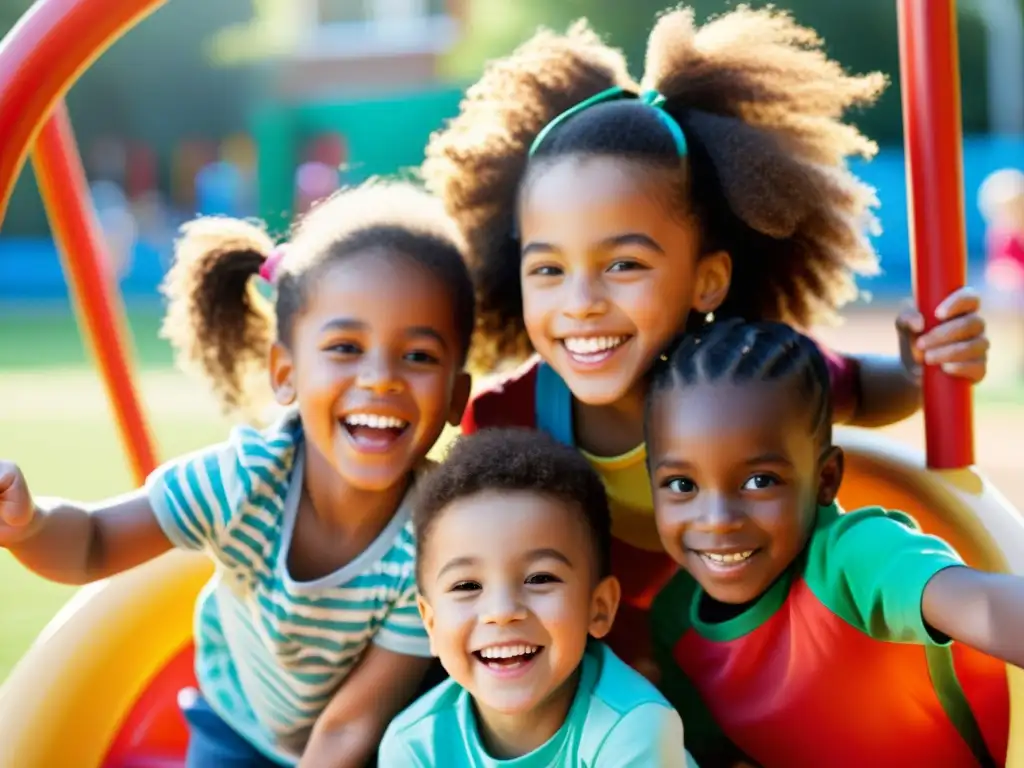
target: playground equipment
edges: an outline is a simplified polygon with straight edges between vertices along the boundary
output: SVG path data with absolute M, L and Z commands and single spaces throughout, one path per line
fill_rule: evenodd
M 89 766 L 152 768 L 180 765 L 187 735 L 176 705 L 176 692 L 192 683 L 191 615 L 195 596 L 212 571 L 204 557 L 176 552 L 79 592 L 46 629 L 0 691 L 0 767 Z M 123 326 L 109 276 L 103 272 L 96 218 L 88 206 L 84 178 L 62 97 L 85 67 L 135 23 L 165 0 L 39 0 L 0 47 L 0 221 L 15 179 L 30 149 L 85 331 L 93 345 L 137 480 L 153 468 L 155 454 L 126 360 Z M 897 448 L 869 432 L 839 431 L 849 462 L 842 502 L 849 507 L 880 503 L 912 513 L 926 529 L 948 538 L 974 566 L 1024 575 L 1024 521 L 974 468 L 971 401 L 968 386 L 930 368 L 924 376 L 927 457 Z M 899 0 L 901 63 L 913 226 L 916 295 L 924 316 L 930 317 L 940 300 L 965 282 L 965 265 L 955 0 Z M 1024 768 L 1024 672 L 1010 669 L 1008 676 L 1012 718 L 1007 766 Z

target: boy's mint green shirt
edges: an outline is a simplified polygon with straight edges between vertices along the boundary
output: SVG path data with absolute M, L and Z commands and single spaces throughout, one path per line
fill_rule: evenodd
M 546 743 L 529 754 L 509 760 L 496 760 L 487 753 L 477 728 L 470 695 L 452 679 L 443 682 L 404 711 L 390 725 L 379 748 L 379 768 L 682 768 L 694 766 L 684 750 L 682 721 L 677 713 L 650 683 L 620 660 L 603 644 L 591 643 L 583 659 L 578 689 L 562 728 Z

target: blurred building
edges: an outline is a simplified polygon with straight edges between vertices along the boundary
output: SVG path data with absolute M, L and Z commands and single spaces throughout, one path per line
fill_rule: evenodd
M 460 3 L 449 0 L 292 0 L 291 7 L 297 18 L 297 39 L 292 55 L 280 59 L 276 78 L 280 96 L 304 98 L 336 90 L 343 84 L 346 90 L 403 90 L 416 86 L 429 86 L 438 81 L 438 62 L 456 43 L 461 32 Z
M 290 101 L 322 98 L 337 94 L 348 96 L 428 88 L 439 81 L 440 62 L 459 40 L 465 25 L 465 0 L 255 0 L 256 13 L 249 22 L 224 29 L 214 39 L 215 56 L 222 62 L 237 65 L 258 64 L 273 82 L 272 96 Z

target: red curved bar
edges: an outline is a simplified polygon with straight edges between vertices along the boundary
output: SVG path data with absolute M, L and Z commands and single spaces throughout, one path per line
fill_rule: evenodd
M 86 177 L 76 146 L 72 128 L 65 104 L 61 100 L 37 137 L 33 153 L 33 164 L 56 244 L 64 262 L 65 273 L 79 313 L 79 322 L 90 345 L 104 381 L 136 483 L 141 485 L 157 465 L 154 445 L 133 380 L 126 341 L 128 334 L 123 322 L 124 313 L 115 290 L 115 277 L 109 273 L 101 231 L 90 202 Z
M 48 115 L 81 73 L 125 31 L 166 2 L 166 0 L 38 0 L 0 43 L 0 191 L 0 223 L 4 218 L 12 189 L 31 145 Z
M 928 328 L 934 327 L 934 311 L 944 298 L 966 283 L 966 251 L 962 164 L 960 86 L 955 0 L 897 0 L 905 146 L 908 168 L 908 202 L 912 220 L 911 243 L 916 298 Z M 966 381 L 949 376 L 931 366 L 925 368 L 923 381 L 927 463 L 931 469 L 960 469 L 974 464 L 973 411 L 971 387 Z

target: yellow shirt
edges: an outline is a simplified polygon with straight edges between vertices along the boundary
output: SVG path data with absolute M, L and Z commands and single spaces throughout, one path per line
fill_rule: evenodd
M 601 457 L 579 450 L 601 477 L 608 493 L 612 520 L 612 533 L 614 537 L 640 549 L 655 552 L 664 551 L 658 536 L 654 515 L 652 492 L 646 462 L 647 457 L 645 444 L 641 444 L 629 452 L 615 457 Z

